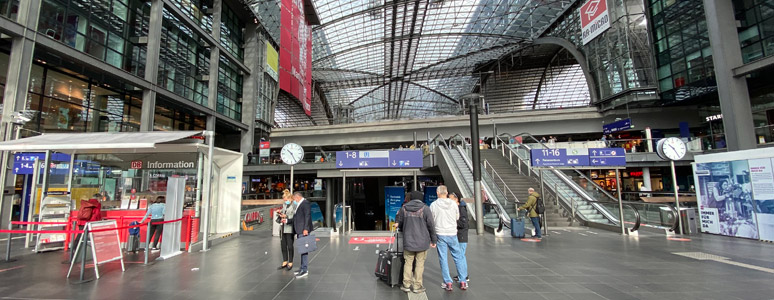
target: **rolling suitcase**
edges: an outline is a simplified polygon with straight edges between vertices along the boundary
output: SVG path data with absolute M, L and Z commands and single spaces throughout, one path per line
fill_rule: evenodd
M 392 249 L 393 243 L 391 243 L 387 250 L 382 250 L 378 252 L 378 258 L 375 270 L 375 275 L 392 287 L 396 285 L 401 284 L 404 264 L 403 253 Z M 393 235 L 397 245 L 397 229 Z
M 131 227 L 133 228 L 129 228 L 129 235 L 127 240 L 126 249 L 127 252 L 131 252 L 136 253 L 139 249 L 139 227 Z M 135 221 L 130 223 L 130 226 L 138 225 L 139 223 Z
M 517 238 L 524 238 L 525 236 L 525 227 L 524 218 L 520 216 L 519 216 L 515 218 L 511 218 L 511 233 L 512 237 Z

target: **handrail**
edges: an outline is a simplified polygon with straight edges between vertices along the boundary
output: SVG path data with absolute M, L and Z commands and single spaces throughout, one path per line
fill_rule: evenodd
M 439 137 L 441 138 L 441 142 L 445 145 L 448 150 L 449 148 L 449 146 L 444 137 L 441 133 L 439 133 L 432 139 L 428 140 L 428 145 L 429 145 L 436 141 Z
M 506 183 L 499 174 L 493 166 L 489 163 L 487 159 L 484 159 L 484 169 L 487 169 L 487 164 L 490 167 L 494 175 L 496 176 L 511 195 L 513 198 L 515 203 L 521 203 L 518 199 L 518 198 L 507 185 Z M 507 198 L 505 200 L 506 202 L 505 206 L 507 206 Z
M 482 189 L 486 194 L 488 198 L 492 200 L 492 202 L 498 206 L 500 210 L 498 213 L 498 216 L 501 221 L 505 221 L 508 219 L 504 219 L 504 212 L 506 211 L 496 199 L 495 201 L 494 195 L 487 189 L 485 185 L 482 185 Z M 469 161 L 467 156 L 464 152 L 464 150 L 461 150 L 459 146 L 458 147 L 457 145 L 456 150 L 460 153 L 463 160 L 470 169 L 472 172 L 473 168 L 471 161 L 470 160 Z M 479 192 L 477 191 L 473 191 L 474 196 L 475 198 L 475 193 Z
M 641 216 L 638 209 L 632 205 L 628 204 L 626 204 L 630 207 L 631 207 L 634 212 L 635 216 L 635 222 L 634 226 L 630 229 L 630 232 L 634 232 L 638 230 L 640 228 L 641 222 Z
M 458 133 L 455 134 L 451 136 L 450 135 L 449 141 L 452 142 L 453 138 L 454 140 L 456 136 L 457 137 L 461 140 L 463 145 L 465 144 L 465 137 Z

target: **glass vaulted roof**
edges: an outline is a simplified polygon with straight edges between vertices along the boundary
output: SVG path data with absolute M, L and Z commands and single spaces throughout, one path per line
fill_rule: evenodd
M 490 62 L 529 44 L 561 15 L 574 0 L 430 0 L 408 1 L 366 0 L 352 1 L 330 0 L 313 0 L 322 24 L 313 28 L 313 77 L 327 98 L 329 105 L 353 105 L 355 120 L 361 122 L 388 119 L 416 118 L 455 114 L 461 109 L 457 99 L 464 94 L 471 92 L 478 83 L 480 76 L 474 74 L 477 67 Z

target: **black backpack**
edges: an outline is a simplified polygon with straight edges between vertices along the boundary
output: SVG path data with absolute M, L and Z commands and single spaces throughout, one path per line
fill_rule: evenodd
M 536 213 L 540 214 L 544 214 L 545 212 L 545 207 L 541 197 L 537 196 L 539 197 L 536 197 L 536 203 L 534 209 Z

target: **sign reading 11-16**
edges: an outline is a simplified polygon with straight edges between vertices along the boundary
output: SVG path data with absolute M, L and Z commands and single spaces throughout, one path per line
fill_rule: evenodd
M 626 166 L 626 161 L 625 152 L 623 148 L 579 148 L 575 149 L 531 149 L 531 165 L 534 167 L 582 167 L 587 166 L 602 167 L 607 166 L 611 167 Z

